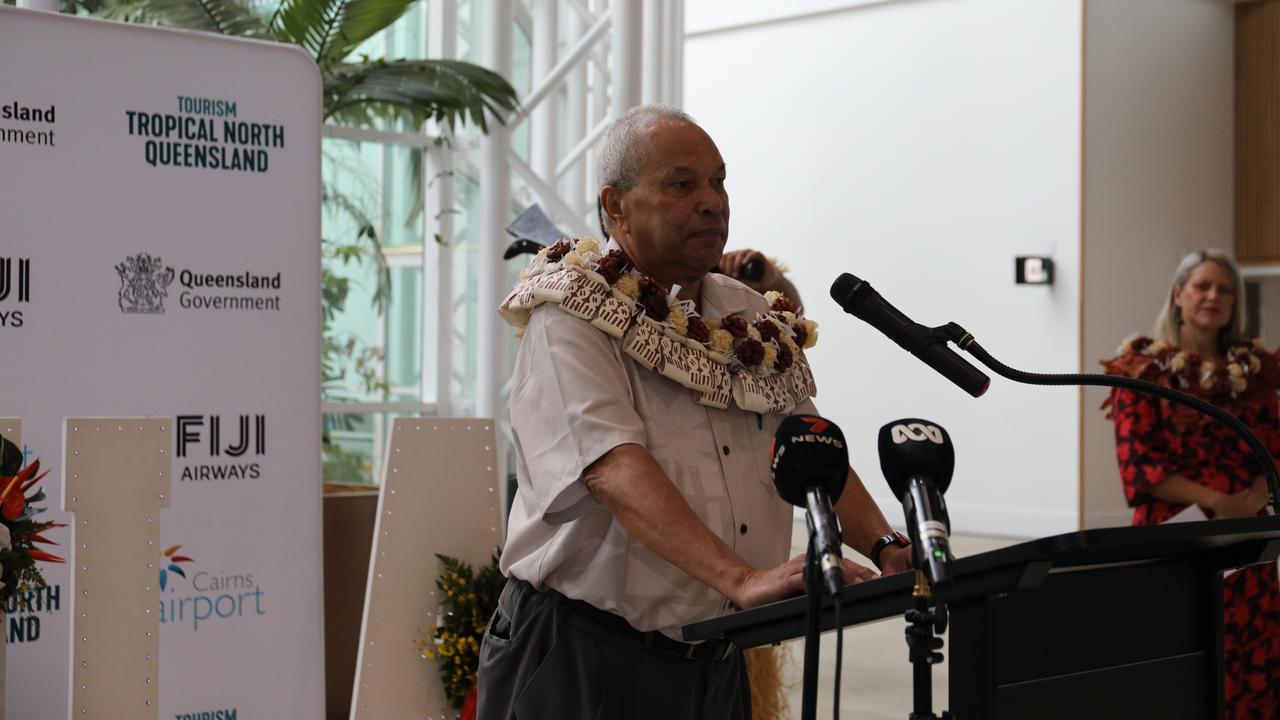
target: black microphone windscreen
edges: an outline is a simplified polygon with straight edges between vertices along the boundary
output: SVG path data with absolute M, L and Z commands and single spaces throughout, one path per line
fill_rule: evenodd
M 882 471 L 896 497 L 901 499 L 907 490 L 910 477 L 924 475 L 931 479 L 939 492 L 945 492 L 951 480 L 955 463 L 954 447 L 946 430 L 931 421 L 915 418 L 908 418 L 889 423 L 881 427 L 878 438 L 878 452 Z
M 848 273 L 842 273 L 833 283 L 830 290 L 831 297 L 843 308 L 848 312 L 852 312 L 846 304 L 849 300 L 854 290 L 864 282 L 861 279 Z
M 806 507 L 806 490 L 816 487 L 822 488 L 833 504 L 843 492 L 848 472 L 848 452 L 843 433 L 833 422 L 814 415 L 793 415 L 784 418 L 776 430 L 772 452 L 772 469 L 775 488 L 782 499 L 796 506 Z

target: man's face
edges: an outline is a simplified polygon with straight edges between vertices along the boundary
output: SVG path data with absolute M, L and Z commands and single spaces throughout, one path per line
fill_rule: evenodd
M 645 162 L 635 186 L 619 197 L 620 216 L 614 218 L 619 242 L 640 268 L 664 283 L 691 284 L 719 263 L 727 237 L 729 216 L 729 206 L 725 183 L 725 164 L 715 144 L 703 130 L 695 125 L 673 122 L 660 122 L 647 130 Z

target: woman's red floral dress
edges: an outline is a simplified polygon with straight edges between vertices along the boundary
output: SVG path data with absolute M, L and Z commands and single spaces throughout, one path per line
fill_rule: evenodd
M 1261 471 L 1246 446 L 1229 428 L 1190 409 L 1128 390 L 1114 389 L 1108 403 L 1115 426 L 1117 456 L 1125 494 L 1134 511 L 1133 525 L 1163 523 L 1187 507 L 1159 500 L 1150 494 L 1151 488 L 1171 475 L 1178 475 L 1225 493 L 1246 491 Z M 1136 377 L 1192 393 L 1229 411 L 1251 428 L 1275 458 L 1280 456 L 1280 413 L 1276 392 L 1280 382 L 1280 362 L 1254 342 L 1234 347 L 1225 365 L 1208 366 L 1195 356 L 1141 337 L 1130 342 L 1118 358 L 1102 362 L 1108 373 Z M 1226 577 L 1224 589 L 1225 681 L 1226 718 L 1280 719 L 1280 589 L 1275 562 L 1249 567 Z M 1232 361 L 1242 369 L 1228 372 Z

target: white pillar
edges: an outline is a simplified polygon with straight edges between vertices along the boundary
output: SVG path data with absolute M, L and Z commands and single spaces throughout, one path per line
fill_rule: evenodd
M 59 4 L 58 0 L 17 0 L 17 7 L 21 8 L 54 12 L 59 12 Z
M 564 121 L 566 142 L 565 147 L 572 148 L 587 134 L 587 67 L 590 62 L 589 57 L 571 71 L 566 78 L 566 97 Z M 593 178 L 594 174 L 585 168 L 585 163 L 579 161 L 566 171 L 562 179 L 561 192 L 572 208 L 581 208 L 588 195 L 588 178 Z M 572 44 L 588 30 L 587 24 L 577 12 L 566 13 L 566 36 Z M 590 226 L 595 228 L 597 223 L 591 222 Z M 590 186 L 595 187 L 592 179 Z M 593 207 L 595 201 L 589 201 Z
M 664 17 L 667 30 L 664 46 L 664 58 L 667 78 L 664 90 L 664 102 L 676 108 L 683 107 L 683 81 L 684 75 L 683 62 L 685 41 L 684 16 L 684 0 L 669 0 Z
M 559 156 L 558 145 L 560 92 L 555 90 L 533 110 L 531 118 L 531 168 L 554 188 L 555 184 L 555 171 Z M 532 62 L 533 86 L 537 87 L 555 66 L 558 58 L 559 28 L 558 12 L 560 0 L 535 0 L 533 23 Z
M 423 150 L 424 233 L 423 244 L 423 277 L 422 348 L 423 376 L 420 382 L 420 399 L 424 402 L 435 402 L 438 417 L 452 416 L 451 397 L 453 358 L 453 268 L 454 214 L 440 211 L 454 207 L 453 150 L 447 144 Z M 428 56 L 441 59 L 457 59 L 457 0 L 436 0 L 428 6 Z M 429 129 L 448 135 L 447 126 L 433 126 Z M 436 242 L 437 235 L 444 242 Z
M 665 0 L 648 0 L 643 6 L 643 53 L 642 102 L 647 105 L 664 103 L 663 83 L 664 63 L 664 46 L 665 32 L 663 15 Z
M 616 118 L 640 103 L 642 96 L 642 85 L 641 47 L 643 27 L 643 3 L 639 0 L 614 0 L 610 10 L 613 14 L 610 78 L 611 94 L 611 112 Z
M 505 349 L 507 345 L 504 326 L 497 313 L 497 307 L 505 293 L 505 266 L 500 254 L 506 239 L 505 228 L 510 221 L 511 197 L 509 161 L 510 133 L 507 127 L 493 120 L 489 125 L 489 133 L 481 140 L 480 161 L 481 219 L 476 248 L 479 274 L 478 291 L 476 416 L 505 420 L 505 407 L 500 407 L 501 390 L 506 380 Z M 483 65 L 506 78 L 510 79 L 513 63 L 513 36 L 514 0 L 493 0 L 485 5 L 486 15 L 483 32 Z

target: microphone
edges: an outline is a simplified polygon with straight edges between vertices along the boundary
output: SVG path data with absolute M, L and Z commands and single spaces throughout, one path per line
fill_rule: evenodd
M 783 500 L 807 510 L 806 516 L 814 552 L 819 560 L 826 590 L 834 597 L 839 596 L 843 583 L 841 530 L 833 506 L 843 492 L 848 472 L 848 453 L 843 434 L 835 424 L 819 416 L 794 415 L 784 418 L 777 428 L 771 452 L 774 486 Z
M 753 282 L 758 281 L 763 278 L 764 270 L 764 266 L 763 261 L 757 258 L 746 262 L 740 269 L 735 279 Z M 723 270 L 718 266 L 711 271 L 723 274 Z
M 974 397 L 981 397 L 990 385 L 990 378 L 946 346 L 946 337 L 929 328 L 914 322 L 890 304 L 868 283 L 848 273 L 839 276 L 831 287 L 831 296 L 846 312 L 865 321 Z
M 941 590 L 950 586 L 952 556 L 949 541 L 950 522 L 943 496 L 951 480 L 955 462 L 954 449 L 946 430 L 928 420 L 909 418 L 884 425 L 878 434 L 878 450 L 882 471 L 896 497 L 902 502 L 915 558 L 915 566 L 927 572 L 933 585 Z

